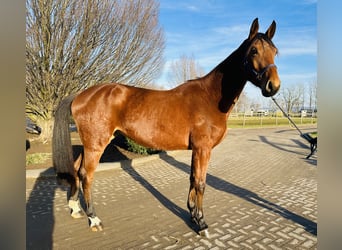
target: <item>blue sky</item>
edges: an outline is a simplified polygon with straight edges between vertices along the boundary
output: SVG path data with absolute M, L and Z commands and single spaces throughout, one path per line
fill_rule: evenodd
M 316 73 L 317 63 L 317 0 L 257 0 L 184 0 L 180 1 L 168 0 L 160 0 L 160 22 L 164 29 L 166 41 L 166 46 L 164 54 L 165 62 L 163 73 L 156 83 L 166 88 L 170 88 L 167 77 L 170 63 L 184 55 L 193 57 L 196 61 L 207 73 L 234 51 L 248 35 L 251 24 L 255 17 L 259 18 L 260 31 L 264 33 L 274 19 L 278 25 L 273 41 L 280 51 L 275 60 L 283 86 L 289 87 L 295 84 L 302 84 L 307 85 L 317 81 Z M 246 95 L 252 99 L 261 98 L 261 91 L 248 82 L 245 88 Z

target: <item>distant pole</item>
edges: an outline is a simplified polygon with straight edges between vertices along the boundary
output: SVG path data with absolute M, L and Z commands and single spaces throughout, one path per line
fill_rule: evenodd
M 244 111 L 243 120 L 243 129 L 245 126 L 245 113 Z

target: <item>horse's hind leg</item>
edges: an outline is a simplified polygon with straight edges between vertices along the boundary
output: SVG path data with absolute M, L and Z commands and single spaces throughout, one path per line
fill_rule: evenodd
M 81 208 L 79 200 L 80 180 L 78 174 L 82 160 L 82 154 L 80 154 L 78 158 L 76 160 L 74 164 L 74 181 L 71 185 L 70 190 L 70 194 L 68 204 L 69 207 L 71 212 L 71 216 L 74 218 L 79 218 L 83 217 L 84 214 Z
M 95 209 L 93 204 L 92 191 L 92 186 L 94 175 L 95 170 L 99 162 L 99 160 L 104 150 L 98 151 L 89 150 L 85 149 L 84 154 L 84 161 L 80 170 L 80 175 L 82 183 L 83 193 L 84 198 L 86 205 L 86 213 L 88 218 L 89 226 L 92 231 L 103 231 L 103 225 L 100 219 L 96 215 Z

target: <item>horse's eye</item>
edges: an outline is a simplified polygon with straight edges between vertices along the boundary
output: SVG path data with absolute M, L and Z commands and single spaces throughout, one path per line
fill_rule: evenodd
M 256 48 L 254 46 L 251 50 L 251 55 L 253 56 L 257 54 L 258 52 Z

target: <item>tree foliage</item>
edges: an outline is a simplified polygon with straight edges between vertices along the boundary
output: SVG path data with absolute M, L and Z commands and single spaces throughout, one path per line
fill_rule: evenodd
M 197 63 L 193 57 L 189 57 L 185 55 L 182 55 L 178 60 L 174 61 L 170 64 L 170 69 L 169 73 L 168 78 L 169 83 L 173 85 L 173 86 L 178 85 L 188 80 L 194 79 L 198 77 L 200 77 L 204 75 L 204 71 L 202 67 Z
M 312 109 L 317 109 L 317 81 L 312 81 L 309 86 L 308 91 L 309 91 L 308 95 L 309 99 L 309 108 Z
M 74 0 L 26 0 L 26 113 L 33 116 L 33 120 L 51 120 L 53 116 L 53 111 L 63 98 L 97 83 L 106 82 L 120 82 L 131 85 L 144 85 L 149 83 L 159 75 L 163 63 L 164 35 L 158 19 L 159 11 L 159 4 L 153 0 L 132 0 L 128 1 L 120 0 L 86 0 L 82 1 Z
M 235 112 L 246 112 L 250 107 L 250 100 L 246 94 L 247 93 L 243 90 L 240 95 L 236 103 L 234 108 Z
M 281 99 L 284 104 L 285 108 L 285 110 L 288 114 L 291 113 L 295 106 L 296 108 L 297 106 L 297 110 L 300 105 L 304 106 L 303 105 L 303 101 L 304 89 L 303 85 L 298 84 L 293 86 L 282 88 L 280 92 Z

